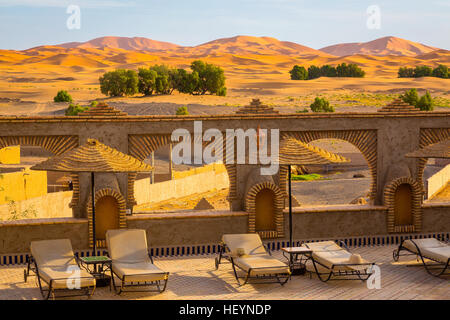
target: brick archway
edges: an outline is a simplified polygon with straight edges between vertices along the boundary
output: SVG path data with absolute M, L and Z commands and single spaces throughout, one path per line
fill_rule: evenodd
M 151 153 L 155 151 L 159 148 L 171 143 L 171 135 L 167 135 L 144 134 L 142 135 L 128 135 L 128 147 L 130 155 L 142 161 L 151 155 Z M 230 184 L 228 198 L 228 202 L 236 198 L 236 165 L 232 164 L 225 164 Z M 135 173 L 128 173 L 127 192 L 127 206 L 130 207 L 136 205 L 136 201 L 134 197 L 134 184 L 137 174 Z M 203 147 L 210 143 L 202 141 Z
M 119 228 L 127 228 L 126 219 L 126 203 L 124 198 L 121 193 L 116 190 L 109 188 L 104 188 L 95 192 L 95 204 L 103 197 L 111 196 L 117 201 L 119 213 Z M 89 235 L 89 245 L 91 249 L 93 246 L 93 235 L 92 214 L 92 198 L 90 195 L 86 207 L 88 221 Z M 96 246 L 99 248 L 105 247 L 106 243 L 97 240 Z
M 369 194 L 369 198 L 373 201 L 376 197 L 377 191 L 377 134 L 376 130 L 332 130 L 328 131 L 310 131 L 284 132 L 281 139 L 291 137 L 305 143 L 309 143 L 316 140 L 323 139 L 336 139 L 348 142 L 354 145 L 362 154 L 367 161 L 372 180 Z M 282 166 L 280 169 L 280 188 L 286 196 L 287 166 Z
M 62 154 L 79 146 L 78 136 L 63 136 L 59 135 L 57 136 L 6 136 L 0 137 L 0 149 L 10 146 L 18 145 L 23 146 L 38 146 L 56 155 Z M 72 208 L 78 204 L 79 200 L 80 192 L 79 177 L 77 173 L 71 173 L 70 175 L 72 179 L 73 187 L 73 194 L 72 199 L 69 205 Z
M 413 232 L 417 232 L 421 231 L 422 223 L 422 211 L 421 207 L 422 201 L 422 188 L 419 182 L 410 177 L 402 177 L 392 181 L 384 188 L 384 205 L 388 207 L 387 220 L 387 228 L 389 233 Z M 395 195 L 399 187 L 404 184 L 411 186 L 412 194 L 411 212 L 412 216 L 412 224 L 406 225 L 395 225 Z
M 450 128 L 420 128 L 420 137 L 419 144 L 420 148 L 426 147 L 431 144 L 437 143 L 445 140 L 450 139 Z M 424 190 L 424 186 L 423 175 L 428 159 L 419 158 L 417 162 L 417 180 L 420 184 Z
M 248 232 L 253 233 L 257 232 L 263 238 L 278 238 L 284 236 L 284 218 L 283 214 L 284 200 L 282 191 L 274 183 L 265 181 L 267 182 L 258 183 L 251 187 L 248 191 L 245 198 L 245 210 L 249 213 L 248 222 Z M 275 196 L 274 205 L 274 209 L 275 229 L 270 231 L 264 231 L 256 232 L 256 198 L 259 192 L 264 189 L 272 190 Z

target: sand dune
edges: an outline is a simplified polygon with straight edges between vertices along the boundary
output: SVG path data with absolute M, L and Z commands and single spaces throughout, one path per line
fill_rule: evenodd
M 174 49 L 178 47 L 177 45 L 171 43 L 159 41 L 141 37 L 135 37 L 131 38 L 127 37 L 121 37 L 107 36 L 94 39 L 89 41 L 83 42 L 76 42 L 64 43 L 57 46 L 65 48 L 94 48 L 103 47 L 116 48 L 128 50 L 145 50 L 149 51 L 156 50 L 163 50 Z
M 344 56 L 358 54 L 374 55 L 383 56 L 389 55 L 414 56 L 424 54 L 439 49 L 419 43 L 395 37 L 390 36 L 377 39 L 372 41 L 361 43 L 346 43 L 329 46 L 320 49 L 320 51 L 337 56 Z

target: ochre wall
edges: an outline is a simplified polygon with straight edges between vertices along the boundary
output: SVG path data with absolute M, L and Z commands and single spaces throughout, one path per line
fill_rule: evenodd
M 38 197 L 47 194 L 47 172 L 43 171 L 37 171 L 26 169 L 21 171 L 5 173 L 1 173 L 0 182 L 0 204 L 4 204 L 13 201 L 19 201 Z
M 9 146 L 11 147 L 7 147 L 0 149 L 0 164 L 20 164 L 20 146 Z

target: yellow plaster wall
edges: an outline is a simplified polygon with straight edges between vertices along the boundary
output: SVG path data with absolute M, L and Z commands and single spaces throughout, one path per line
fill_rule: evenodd
M 5 173 L 0 173 L 0 204 L 4 204 L 10 202 L 11 200 L 15 201 L 19 201 L 37 197 L 47 194 L 47 172 L 43 171 L 35 171 L 28 169 L 26 169 L 21 171 Z
M 0 149 L 0 164 L 20 164 L 20 146 L 11 146 Z

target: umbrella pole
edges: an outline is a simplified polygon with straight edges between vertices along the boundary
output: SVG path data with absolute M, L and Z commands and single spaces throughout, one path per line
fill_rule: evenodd
M 289 203 L 289 242 L 291 248 L 293 245 L 293 239 L 292 220 L 292 204 L 291 177 L 291 165 L 288 165 L 288 183 Z
M 93 236 L 93 256 L 96 256 L 96 235 L 95 220 L 96 222 L 95 215 L 95 193 L 94 176 L 94 172 L 91 172 L 91 189 L 92 209 L 92 216 Z

